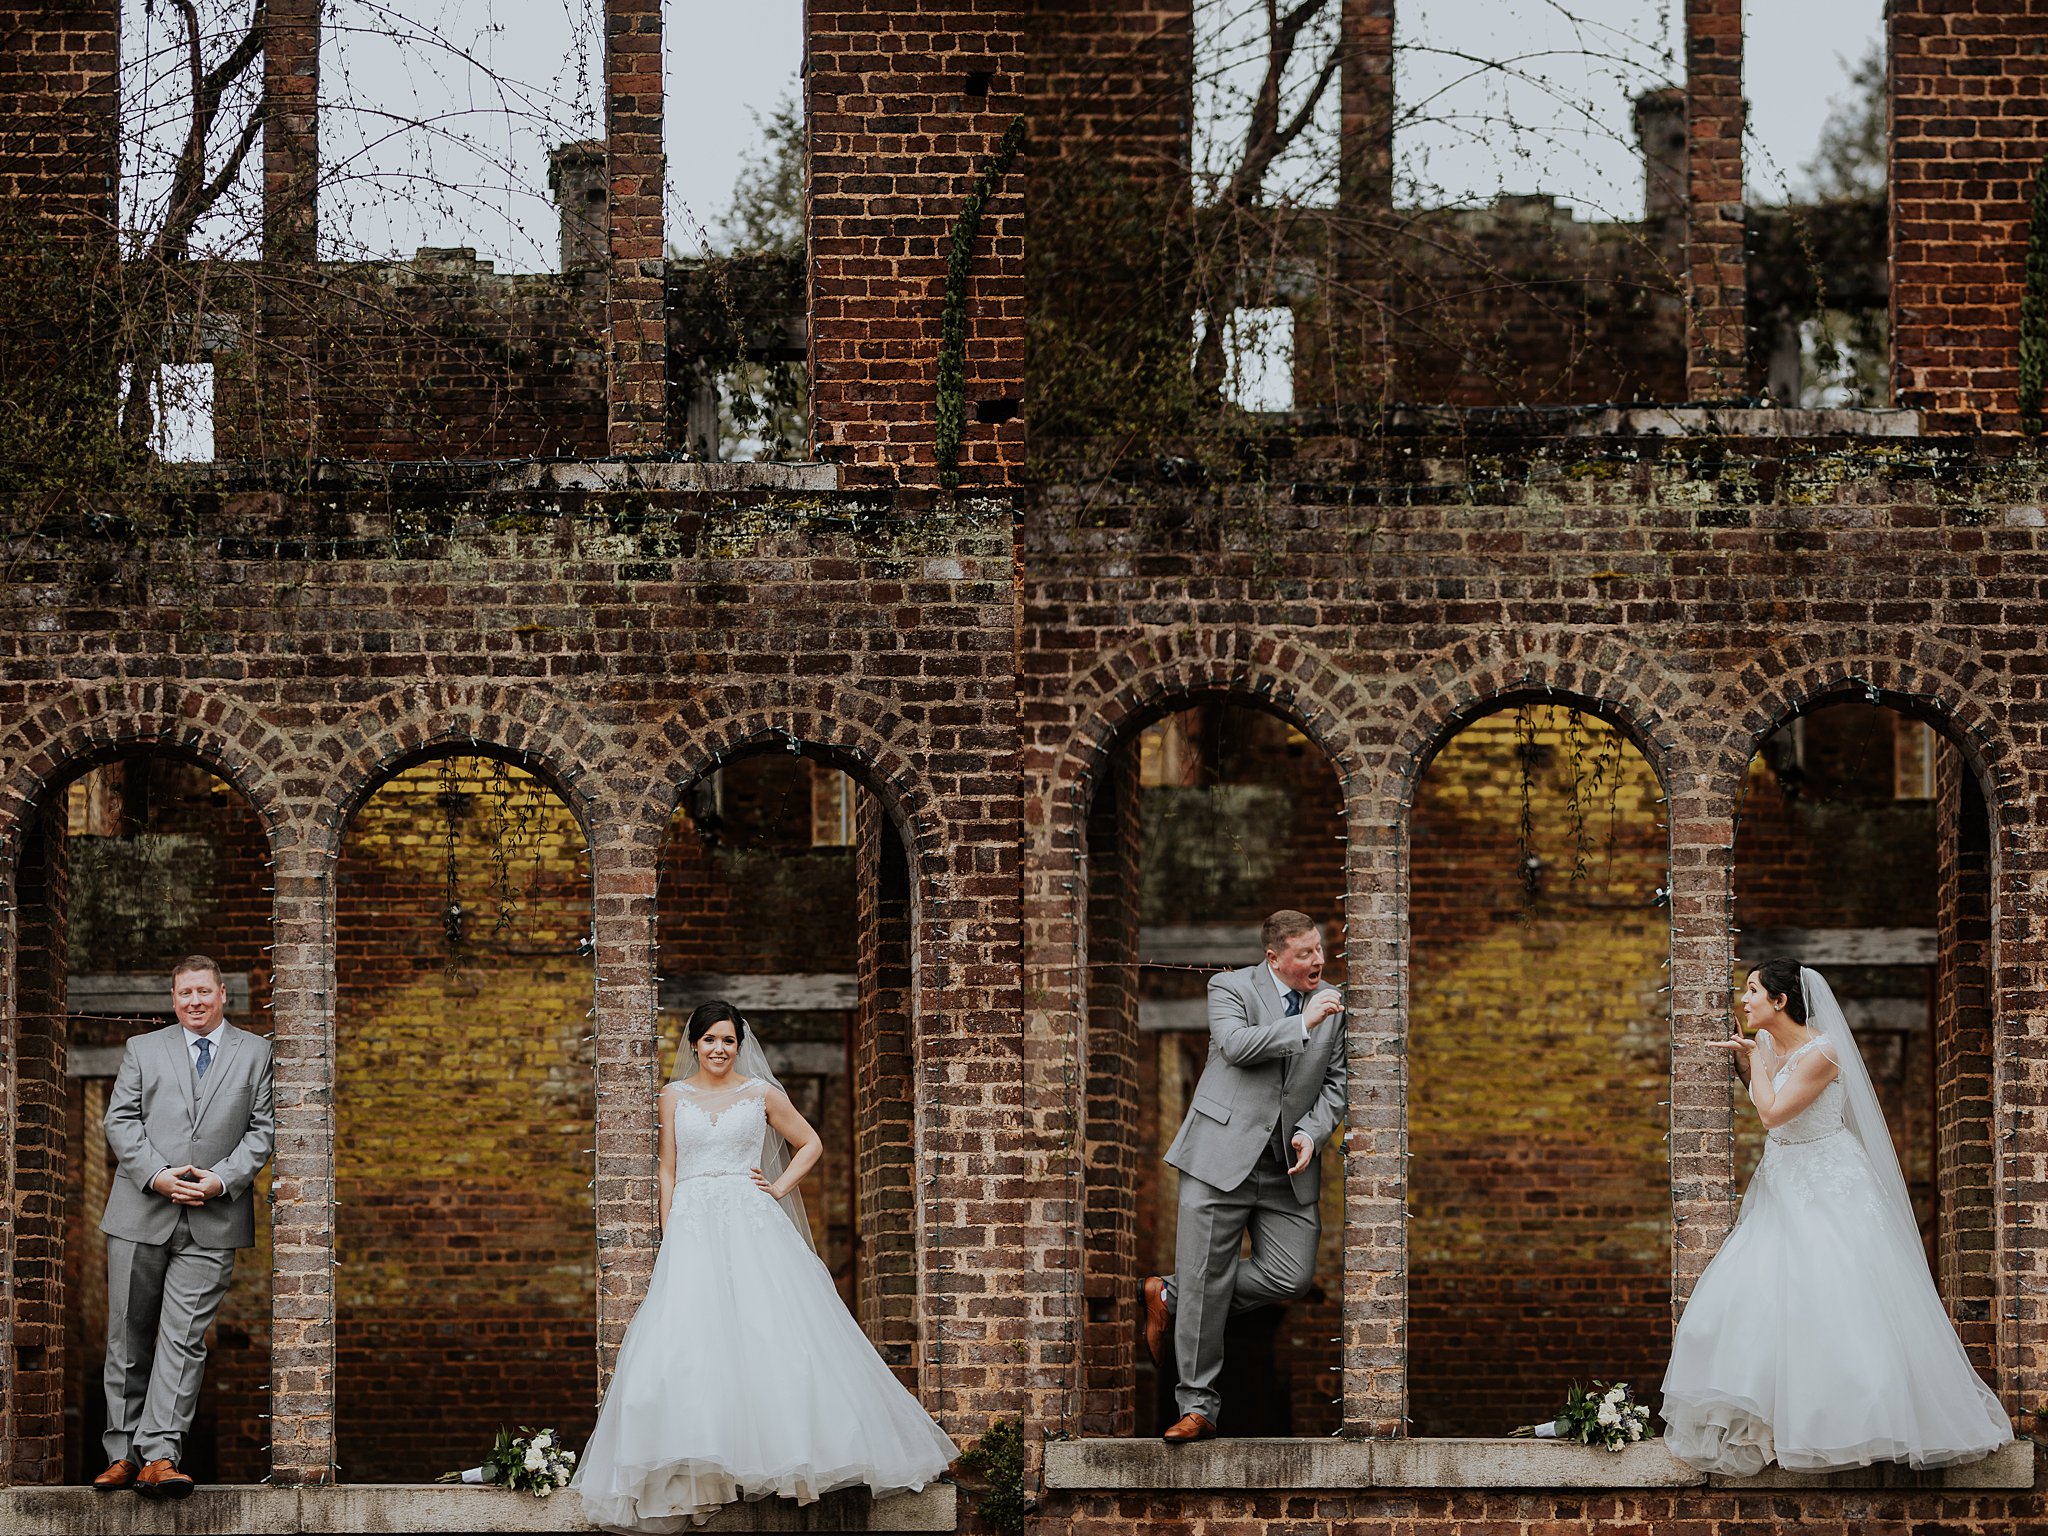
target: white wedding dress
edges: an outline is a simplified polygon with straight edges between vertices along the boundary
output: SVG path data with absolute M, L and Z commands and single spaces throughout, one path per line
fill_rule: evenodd
M 865 1484 L 878 1496 L 921 1488 L 946 1468 L 959 1451 L 885 1366 L 844 1305 L 825 1266 L 774 1199 L 750 1180 L 764 1145 L 766 1087 L 756 1080 L 717 1096 L 675 1089 L 676 1178 L 668 1222 L 646 1298 L 629 1327 L 595 1428 L 572 1483 L 591 1522 L 611 1529 L 676 1533 L 737 1498 L 789 1497 L 807 1503 L 834 1489 Z
M 1927 1468 L 1979 1459 L 2013 1439 L 2008 1415 L 1975 1373 L 1949 1321 L 1929 1274 L 1885 1127 L 1859 1135 L 1854 1106 L 1867 1101 L 1865 1119 L 1875 1115 L 1875 1100 L 1845 1025 L 1793 1051 L 1772 1076 L 1780 1087 L 1806 1051 L 1827 1049 L 1842 1069 L 1803 1112 L 1772 1130 L 1733 1229 L 1699 1280 L 1675 1332 L 1662 1403 L 1665 1448 L 1697 1469 L 1750 1476 L 1771 1462 L 1795 1470 L 1841 1469 L 1892 1460 Z M 1816 1008 L 1815 978 L 1807 983 L 1810 1021 L 1834 1005 L 1820 982 L 1824 1006 Z

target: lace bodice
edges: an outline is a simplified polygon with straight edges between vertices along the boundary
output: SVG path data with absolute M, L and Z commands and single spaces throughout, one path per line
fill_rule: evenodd
M 680 1082 L 672 1085 L 675 1100 L 676 1182 L 715 1176 L 746 1176 L 760 1161 L 764 1144 L 766 1089 L 754 1081 L 717 1094 L 700 1093 Z
M 1809 1105 L 1797 1115 L 1767 1133 L 1771 1141 L 1787 1144 L 1807 1143 L 1829 1136 L 1844 1128 L 1845 1090 L 1839 1076 L 1827 1084 Z M 1794 1067 L 1801 1057 L 1820 1046 L 1820 1039 L 1809 1041 L 1787 1056 L 1774 1073 L 1772 1080 L 1774 1088 L 1782 1090 Z

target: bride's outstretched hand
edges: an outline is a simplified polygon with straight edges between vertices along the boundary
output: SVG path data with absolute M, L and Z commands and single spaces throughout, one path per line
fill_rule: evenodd
M 1738 1033 L 1728 1039 L 1714 1042 L 1716 1047 L 1728 1051 L 1739 1074 L 1746 1080 L 1750 1075 L 1756 1044 L 1755 1040 Z

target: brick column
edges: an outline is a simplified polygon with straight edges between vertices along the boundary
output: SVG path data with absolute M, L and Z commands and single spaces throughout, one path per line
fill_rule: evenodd
M 252 446 L 260 456 L 302 460 L 312 455 L 317 429 L 313 382 L 314 351 L 318 322 L 310 279 L 317 257 L 319 0 L 270 0 L 263 63 L 267 110 L 263 132 L 263 275 L 258 296 L 259 352 L 255 368 L 260 407 L 250 415 L 257 440 Z
M 1337 334 L 1338 403 L 1377 404 L 1385 399 L 1393 385 L 1387 319 L 1390 286 L 1387 277 L 1393 213 L 1392 145 L 1394 0 L 1343 0 L 1341 19 L 1339 203 L 1336 295 L 1331 322 Z
M 1391 799 L 1362 802 L 1355 771 L 1348 763 L 1341 766 L 1347 808 L 1345 948 L 1349 1110 L 1344 1154 L 1343 1419 L 1347 1435 L 1384 1437 L 1405 1435 L 1407 1274 L 1406 1013 L 1408 963 L 1405 822 Z
M 1171 1183 L 1155 1156 L 1141 1145 L 1138 1094 L 1138 987 L 1140 855 L 1139 791 L 1134 744 L 1105 763 L 1088 826 L 1087 930 L 1083 949 L 1086 1022 L 1081 1081 L 1070 1090 L 1084 1093 L 1081 1146 L 1061 1148 L 1055 1155 L 1081 1153 L 1083 1274 L 1081 1434 L 1127 1437 L 1135 1433 L 1136 1409 L 1132 1384 L 1141 1382 L 1132 1307 L 1139 1279 L 1137 1218 L 1140 1181 Z
M 272 1478 L 277 1484 L 325 1484 L 333 1480 L 335 1367 L 334 1012 L 334 863 L 324 843 L 281 841 L 275 868 L 275 944 L 272 992 L 276 1151 L 272 1177 Z
M 1672 1206 L 1672 1297 L 1675 1316 L 1724 1237 L 1733 1218 L 1733 1080 L 1726 1055 L 1711 1043 L 1727 1037 L 1731 1016 L 1730 976 L 1734 965 L 1732 859 L 1734 837 L 1733 808 L 1695 790 L 1673 795 L 1667 808 L 1670 852 L 1668 883 L 1672 928 L 1669 974 L 1672 1017 L 1671 1085 L 1668 1140 Z M 1709 776 L 1666 764 L 1667 784 L 1697 784 Z
M 13 1217 L 10 1382 L 11 1446 L 7 1478 L 18 1484 L 54 1484 L 64 1480 L 65 1171 L 66 1161 L 64 1101 L 68 853 L 60 799 L 30 826 L 17 876 L 20 964 L 15 983 L 14 1108 L 8 1205 Z M 100 1241 L 95 1224 L 86 1241 Z
M 1997 1256 L 1995 1188 L 1991 943 L 1990 830 L 1986 806 L 1974 775 L 1955 750 L 1943 743 L 1937 757 L 1937 946 L 1934 1023 L 1935 1154 L 1937 1193 L 1936 1266 L 1940 1290 L 1959 1335 L 1980 1373 L 1995 1377 L 1997 1330 L 1994 1314 Z
M 593 1052 L 596 1080 L 594 1206 L 598 1245 L 597 1332 L 600 1382 L 607 1382 L 628 1324 L 645 1294 L 659 1243 L 657 1097 L 660 1087 L 655 969 L 655 907 L 663 826 L 611 823 L 592 826 L 592 927 L 595 956 Z
M 858 1313 L 863 1330 L 908 1389 L 918 1389 L 916 1169 L 911 1039 L 911 908 L 907 859 L 895 826 L 872 793 L 860 795 L 856 810 L 859 987 L 852 1057 L 854 1108 L 854 1246 Z
M 818 457 L 841 461 L 848 485 L 933 484 L 937 477 L 936 420 L 939 352 L 951 245 L 959 217 L 1013 117 L 1024 105 L 1016 73 L 1023 62 L 1023 8 L 942 0 L 915 6 L 810 0 L 806 8 L 807 204 L 813 437 Z M 1023 156 L 985 204 L 969 257 L 965 317 L 966 418 L 957 464 L 963 488 L 1015 484 L 1024 453 Z
M 1685 0 L 1688 140 L 1686 249 L 1688 305 L 1686 393 L 1692 400 L 1730 400 L 1742 390 L 1746 357 L 1743 180 L 1742 0 Z
M 605 66 L 606 132 L 609 161 L 609 340 L 608 447 L 613 454 L 651 454 L 667 447 L 665 295 L 662 0 L 607 0 Z

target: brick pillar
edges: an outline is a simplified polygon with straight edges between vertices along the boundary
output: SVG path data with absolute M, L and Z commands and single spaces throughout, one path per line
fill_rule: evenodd
M 319 330 L 310 278 L 317 254 L 319 0 L 270 0 L 263 63 L 268 110 L 263 131 L 263 259 L 267 270 L 259 287 L 258 318 L 261 334 L 255 372 L 260 399 L 251 424 L 257 435 L 254 451 L 265 457 L 302 460 L 311 456 L 317 432 L 313 379 L 315 338 Z
M 0 0 L 0 188 L 34 209 L 37 227 L 47 235 L 92 240 L 109 252 L 116 218 L 118 21 L 117 0 Z
M 1936 1271 L 1942 1296 L 1974 1365 L 1989 1377 L 1996 1372 L 1996 1233 L 1991 945 L 1990 833 L 1987 809 L 1975 776 L 1954 749 L 1943 742 L 1937 760 L 1938 924 L 1933 1041 L 1937 1202 Z
M 1016 74 L 1023 64 L 1024 12 L 1022 6 L 938 0 L 916 6 L 881 6 L 850 0 L 809 0 L 806 10 L 807 203 L 813 436 L 818 457 L 840 461 L 849 485 L 934 484 L 938 364 L 951 243 L 961 212 L 1023 100 Z M 965 419 L 957 466 L 963 488 L 1014 484 L 1021 474 L 1024 446 L 1023 195 L 1026 156 L 1021 156 L 984 206 L 970 255 L 966 296 Z
M 1732 872 L 1734 825 L 1728 808 L 1696 792 L 1673 795 L 1667 808 L 1670 846 L 1669 894 L 1672 929 L 1669 972 L 1672 1015 L 1671 1097 L 1668 1140 L 1672 1206 L 1672 1297 L 1675 1319 L 1733 1220 L 1733 1077 L 1726 1054 L 1711 1043 L 1726 1038 L 1732 1014 L 1731 975 L 1735 960 Z M 1707 777 L 1666 764 L 1666 783 L 1699 783 Z
M 1742 0 L 1686 0 L 1687 114 L 1687 245 L 1688 312 L 1686 389 L 1689 400 L 1732 400 L 1743 387 L 1746 352 L 1746 281 L 1744 264 L 1742 43 Z
M 12 1453 L 9 1477 L 17 1484 L 49 1484 L 63 1481 L 64 1426 L 65 1188 L 66 1158 L 64 1101 L 68 855 L 61 802 L 36 817 L 25 840 L 18 875 L 20 965 L 16 979 L 15 1100 L 8 1207 L 14 1218 L 11 1364 Z
M 1339 201 L 1336 302 L 1347 307 L 1341 319 L 1331 317 L 1339 336 L 1338 403 L 1376 404 L 1385 400 L 1392 386 L 1387 309 L 1391 296 L 1387 275 L 1393 213 L 1393 60 L 1394 0 L 1343 0 L 1341 19 Z
M 609 345 L 608 446 L 613 454 L 651 454 L 667 447 L 664 206 L 662 0 L 608 0 L 606 11 L 605 94 L 610 183 L 609 216 Z
M 911 901 L 907 857 L 897 829 L 873 794 L 862 793 L 856 811 L 859 991 L 853 1047 L 854 1137 L 853 1223 L 858 1313 L 863 1330 L 906 1387 L 915 1391 L 919 1386 L 916 1198 L 917 1162 L 911 1049 L 912 963 Z
M 276 1150 L 272 1176 L 272 1479 L 279 1484 L 323 1485 L 333 1478 L 335 1365 L 333 1044 L 334 1040 L 333 861 L 323 847 L 281 839 L 275 867 L 275 941 L 272 997 Z
M 1140 1145 L 1138 987 L 1140 856 L 1140 809 L 1135 750 L 1124 750 L 1106 764 L 1087 828 L 1087 929 L 1085 941 L 1086 1034 L 1081 1066 L 1085 1092 L 1081 1144 L 1058 1149 L 1058 1155 L 1083 1155 L 1083 1392 L 1079 1427 L 1082 1434 L 1127 1437 L 1135 1432 L 1138 1359 L 1132 1309 L 1139 1276 L 1137 1214 L 1140 1181 L 1163 1179 L 1164 1167 Z
M 1405 1031 L 1408 970 L 1405 817 L 1390 801 L 1362 802 L 1358 769 L 1348 762 L 1338 766 L 1347 807 L 1344 930 L 1349 1081 L 1344 1162 L 1344 1235 L 1342 1384 L 1344 1430 L 1349 1435 L 1387 1437 L 1406 1434 L 1408 1261 Z
M 663 826 L 597 825 L 592 830 L 592 866 L 596 1111 L 594 1207 L 598 1241 L 597 1329 L 600 1382 L 608 1381 L 625 1331 L 647 1288 L 659 1244 L 657 1096 L 660 1090 L 654 936 L 655 910 Z

